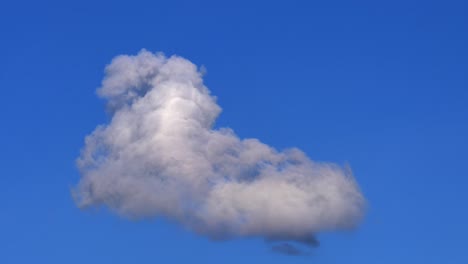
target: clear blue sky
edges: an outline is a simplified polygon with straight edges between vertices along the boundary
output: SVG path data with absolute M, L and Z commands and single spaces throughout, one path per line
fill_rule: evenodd
M 468 172 L 468 5 L 465 1 L 254 1 L 134 1 L 3 1 L 0 5 L 0 82 L 2 102 L 0 106 L 0 202 L 0 263 L 114 263 L 379 263 L 468 263 L 466 244 L 468 233 Z M 101 210 L 79 211 L 70 195 L 70 188 L 78 182 L 79 175 L 74 163 L 84 142 L 83 137 L 105 120 L 104 102 L 96 97 L 95 90 L 100 84 L 104 67 L 117 54 L 137 54 L 140 48 L 183 56 L 209 70 L 204 80 L 224 110 L 216 125 L 232 127 L 241 137 L 254 137 L 280 149 L 295 146 L 305 151 L 312 159 L 350 164 L 369 203 L 366 219 L 358 230 L 346 233 L 318 234 L 322 245 L 309 257 L 289 257 L 271 253 L 261 239 L 245 239 L 223 242 L 213 242 L 186 231 L 174 224 L 159 220 L 131 222 Z

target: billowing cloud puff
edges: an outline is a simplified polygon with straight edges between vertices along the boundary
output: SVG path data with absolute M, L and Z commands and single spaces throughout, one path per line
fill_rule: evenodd
M 82 178 L 73 191 L 77 204 L 81 207 L 105 205 L 118 214 L 129 218 L 160 217 L 169 218 L 198 233 L 217 239 L 245 236 L 263 237 L 267 239 L 306 241 L 318 232 L 354 228 L 363 216 L 365 201 L 355 181 L 348 171 L 335 164 L 311 161 L 301 150 L 295 148 L 279 151 L 255 139 L 241 139 L 229 128 L 214 129 L 213 124 L 222 110 L 203 82 L 202 75 L 196 66 L 186 59 L 176 56 L 168 57 L 142 50 L 137 56 L 118 55 L 106 69 L 106 75 L 97 94 L 107 100 L 112 117 L 109 123 L 97 127 L 92 134 L 86 137 L 85 145 L 77 162 Z

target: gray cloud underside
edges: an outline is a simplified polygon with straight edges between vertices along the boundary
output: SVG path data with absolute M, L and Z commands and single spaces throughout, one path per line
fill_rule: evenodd
M 312 161 L 301 151 L 295 148 L 279 151 L 253 138 L 241 139 L 229 128 L 213 129 L 213 124 L 222 110 L 203 82 L 202 75 L 196 66 L 186 59 L 176 56 L 168 57 L 142 50 L 137 56 L 118 55 L 106 69 L 106 75 L 97 94 L 106 100 L 113 116 L 109 123 L 97 127 L 85 140 L 85 145 L 77 162 L 81 175 L 80 181 L 73 191 L 77 204 L 81 207 L 105 205 L 118 214 L 129 218 L 164 217 L 174 220 L 193 231 L 214 238 L 227 238 L 243 236 L 256 236 L 300 241 L 319 231 L 348 229 L 356 226 L 363 216 L 365 201 L 353 177 L 338 165 Z
M 320 246 L 320 243 L 314 235 L 310 234 L 311 235 L 306 235 L 301 238 L 291 239 L 285 239 L 285 240 L 281 239 L 269 238 L 265 240 L 270 246 L 272 251 L 276 253 L 292 256 L 307 256 L 312 254 L 312 250 Z M 292 243 L 286 240 L 295 240 Z
M 296 247 L 289 243 L 286 242 L 281 244 L 273 245 L 271 248 L 273 252 L 286 255 L 293 256 L 305 256 L 310 254 L 310 252 L 302 250 L 297 247 Z

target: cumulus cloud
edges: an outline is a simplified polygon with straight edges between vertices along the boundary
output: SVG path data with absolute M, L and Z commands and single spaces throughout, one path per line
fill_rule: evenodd
M 105 205 L 119 215 L 133 219 L 149 217 L 164 217 L 176 221 L 194 232 L 216 239 L 226 239 L 238 237 L 263 237 L 267 239 L 291 240 L 306 243 L 314 243 L 310 239 L 316 232 L 349 229 L 355 227 L 363 216 L 365 201 L 352 175 L 340 166 L 335 164 L 312 161 L 299 149 L 293 148 L 280 151 L 253 138 L 241 139 L 229 128 L 214 129 L 214 122 L 222 110 L 203 82 L 201 71 L 189 61 L 177 56 L 168 57 L 143 50 L 134 56 L 118 55 L 106 68 L 106 74 L 101 86 L 97 91 L 98 95 L 106 100 L 112 116 L 108 124 L 99 125 L 85 140 L 85 145 L 77 162 L 82 177 L 73 192 L 77 204 L 82 208 Z M 281 250 L 295 254 L 288 246 L 282 246 Z

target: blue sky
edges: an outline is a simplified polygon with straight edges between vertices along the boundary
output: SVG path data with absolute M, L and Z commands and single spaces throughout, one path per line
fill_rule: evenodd
M 392 1 L 385 3 L 374 1 L 234 1 L 230 2 L 210 1 L 84 1 L 69 3 L 62 1 L 5 1 L 0 4 L 0 81 L 1 93 L 0 116 L 2 123 L 0 134 L 0 202 L 0 263 L 156 263 L 160 262 L 241 263 L 415 263 L 468 262 L 466 251 L 468 184 L 466 166 L 468 143 L 468 49 L 468 7 L 465 1 Z M 102 70 L 116 54 L 137 54 L 141 48 L 179 55 L 207 68 L 205 82 L 224 109 L 216 125 L 232 127 L 240 137 L 255 137 L 276 148 L 299 147 L 315 160 L 349 163 L 369 204 L 367 215 L 361 226 L 353 232 L 317 234 L 322 244 L 310 257 L 289 257 L 272 253 L 261 239 L 241 239 L 217 243 L 195 235 L 175 224 L 160 219 L 131 222 L 103 210 L 80 211 L 76 206 L 69 191 L 80 179 L 75 163 L 85 138 L 97 125 L 107 121 L 103 100 L 97 98 L 95 91 L 104 75 Z

